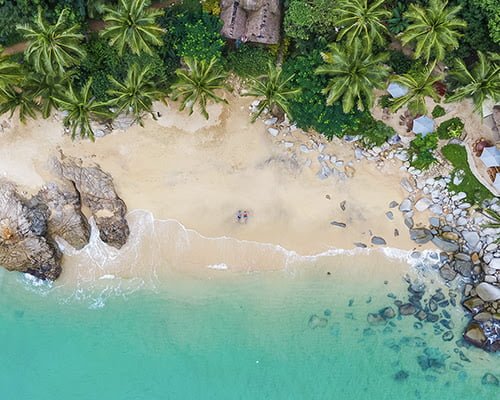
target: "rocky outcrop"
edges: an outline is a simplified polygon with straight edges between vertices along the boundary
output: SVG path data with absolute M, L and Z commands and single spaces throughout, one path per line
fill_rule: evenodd
M 57 184 L 51 183 L 38 192 L 38 193 L 32 200 L 48 207 L 49 213 L 47 222 L 48 228 L 48 233 L 52 238 L 57 236 L 63 239 L 76 249 L 81 249 L 89 242 L 90 236 L 90 226 L 86 218 L 81 211 L 81 206 L 80 197 L 73 185 L 62 183 Z
M 63 157 L 62 160 L 54 160 L 53 164 L 56 172 L 61 178 L 71 181 L 80 195 L 82 203 L 89 208 L 93 215 L 102 241 L 110 245 L 119 249 L 126 243 L 129 235 L 129 227 L 127 222 L 125 216 L 127 210 L 124 202 L 117 194 L 114 187 L 113 181 L 111 176 L 105 172 L 96 164 L 84 165 L 82 160 L 70 157 Z
M 0 265 L 11 271 L 17 271 L 29 273 L 39 278 L 54 280 L 61 274 L 61 254 L 57 246 L 48 233 L 48 226 L 47 222 L 50 214 L 48 207 L 38 202 L 25 199 L 18 194 L 15 185 L 5 180 L 0 180 Z

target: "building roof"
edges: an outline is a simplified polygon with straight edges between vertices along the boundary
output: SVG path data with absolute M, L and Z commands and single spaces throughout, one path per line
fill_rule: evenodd
M 231 39 L 268 44 L 275 44 L 279 43 L 280 37 L 281 13 L 280 0 L 222 0 L 221 5 L 221 18 L 224 24 L 221 33 L 226 37 Z

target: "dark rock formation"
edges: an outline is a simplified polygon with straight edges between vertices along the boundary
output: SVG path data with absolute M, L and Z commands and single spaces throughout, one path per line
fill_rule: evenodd
M 42 204 L 47 206 L 50 213 L 47 221 L 48 225 L 48 234 L 52 237 L 59 236 L 76 249 L 81 249 L 89 242 L 90 234 L 90 227 L 86 218 L 81 211 L 81 207 L 80 198 L 73 185 L 69 184 L 59 184 L 51 183 L 39 191 L 32 201 Z
M 16 271 L 29 273 L 39 278 L 54 280 L 61 274 L 61 254 L 57 246 L 48 234 L 47 222 L 50 213 L 48 207 L 35 201 L 26 200 L 17 193 L 15 185 L 5 180 L 0 180 L 0 265 L 11 271 Z
M 110 175 L 102 171 L 99 166 L 95 164 L 84 166 L 81 160 L 70 157 L 62 157 L 62 161 L 54 160 L 54 169 L 61 177 L 70 181 L 74 184 L 81 197 L 82 203 L 90 209 L 95 219 L 100 235 L 101 240 L 110 245 L 119 249 L 126 243 L 129 235 L 129 228 L 125 216 L 127 210 L 124 202 L 117 194 L 115 190 L 112 178 Z

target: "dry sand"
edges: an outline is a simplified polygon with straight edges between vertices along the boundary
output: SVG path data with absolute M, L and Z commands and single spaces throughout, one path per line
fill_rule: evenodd
M 210 120 L 206 121 L 196 113 L 191 116 L 159 103 L 154 106 L 162 115 L 158 122 L 148 118 L 144 128 L 137 126 L 96 139 L 95 143 L 88 141 L 73 141 L 63 133 L 61 123 L 55 120 L 34 120 L 23 126 L 13 122 L 13 126 L 0 135 L 0 173 L 33 192 L 50 179 L 48 160 L 60 152 L 96 162 L 113 176 L 117 190 L 130 210 L 149 210 L 156 220 L 170 220 L 170 228 L 161 246 L 178 253 L 184 227 L 192 231 L 188 241 L 198 249 L 181 260 L 194 265 L 238 264 L 238 269 L 270 268 L 269 264 L 283 265 L 283 253 L 275 254 L 264 263 L 253 244 L 227 255 L 228 240 L 241 246 L 245 241 L 274 244 L 302 255 L 314 255 L 334 248 L 353 249 L 355 242 L 362 242 L 370 246 L 371 235 L 383 236 L 388 247 L 409 250 L 420 247 L 410 240 L 400 212 L 393 208 L 394 220 L 389 220 L 385 214 L 391 201 L 400 201 L 406 196 L 399 183 L 402 175 L 399 160 L 388 161 L 382 171 L 366 160 L 354 162 L 355 176 L 346 180 L 331 177 L 322 181 L 315 175 L 319 169 L 317 150 L 306 154 L 299 151 L 299 143 L 310 143 L 310 136 L 297 129 L 292 136 L 273 138 L 262 121 L 249 123 L 249 99 L 232 97 L 229 106 L 214 105 L 209 107 Z M 354 160 L 353 147 L 340 141 L 327 143 L 324 153 L 333 154 L 347 163 Z M 248 224 L 239 224 L 234 219 L 238 209 L 250 211 Z M 130 216 L 136 231 L 143 223 L 136 220 L 147 216 L 136 212 Z M 210 238 L 230 237 L 224 243 L 208 244 Z M 347 224 L 346 229 L 330 225 L 333 220 Z M 283 140 L 296 142 L 291 149 L 284 148 Z M 345 200 L 345 212 L 338 204 Z M 400 236 L 393 235 L 395 228 L 399 230 Z M 314 140 L 322 140 L 319 136 L 311 135 Z M 310 167 L 305 164 L 308 158 L 312 163 Z

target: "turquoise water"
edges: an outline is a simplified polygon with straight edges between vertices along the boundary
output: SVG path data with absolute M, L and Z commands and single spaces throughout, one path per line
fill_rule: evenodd
M 481 378 L 486 371 L 500 375 L 500 358 L 474 349 L 461 349 L 470 362 L 459 359 L 454 341 L 445 342 L 427 326 L 420 330 L 413 329 L 414 318 L 393 321 L 393 326 L 369 327 L 365 315 L 391 303 L 388 292 L 400 293 L 405 290 L 399 278 L 387 283 L 371 278 L 359 283 L 340 281 L 320 267 L 302 274 L 279 272 L 233 275 L 220 271 L 208 278 L 176 276 L 153 289 L 142 289 L 126 296 L 115 295 L 108 298 L 102 308 L 89 307 L 90 302 L 75 300 L 69 289 L 45 290 L 32 289 L 19 275 L 2 272 L 0 276 L 0 340 L 2 344 L 0 370 L 0 399 L 30 400 L 63 399 L 307 399 L 486 399 L 498 398 L 498 387 L 482 385 Z M 416 359 L 429 346 L 446 358 L 444 368 L 423 371 Z M 311 329 L 309 321 L 312 314 L 326 318 L 326 326 Z M 459 310 L 452 315 L 457 325 L 456 338 L 464 321 Z M 402 369 L 408 378 L 398 381 L 393 376 Z

